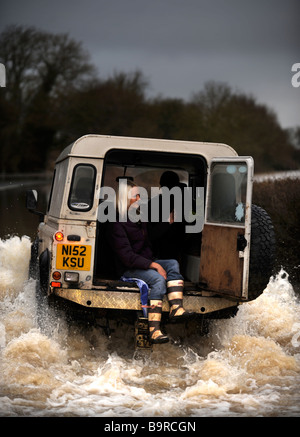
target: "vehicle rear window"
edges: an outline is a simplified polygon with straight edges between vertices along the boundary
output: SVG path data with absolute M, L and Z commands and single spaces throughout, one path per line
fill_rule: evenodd
M 82 211 L 88 211 L 92 208 L 93 204 L 94 192 L 95 184 L 96 170 L 94 166 L 85 164 L 80 164 L 74 167 L 72 180 L 68 203 L 68 205 L 71 210 Z
M 208 221 L 216 223 L 241 224 L 242 226 L 245 222 L 245 211 L 247 187 L 247 163 L 240 161 L 242 162 L 222 163 L 216 163 L 212 165 L 212 179 L 211 196 L 209 200 L 208 217 Z

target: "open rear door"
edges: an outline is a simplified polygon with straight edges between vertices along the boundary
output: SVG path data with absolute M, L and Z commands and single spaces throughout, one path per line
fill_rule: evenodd
M 200 284 L 204 289 L 226 295 L 239 300 L 248 298 L 248 280 L 250 245 L 252 188 L 253 174 L 253 159 L 249 157 L 234 157 L 232 158 L 220 158 L 212 160 L 210 171 L 208 178 L 205 219 L 202 236 L 200 267 Z

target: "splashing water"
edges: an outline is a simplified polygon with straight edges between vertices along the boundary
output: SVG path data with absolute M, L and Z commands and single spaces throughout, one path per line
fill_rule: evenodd
M 31 243 L 28 237 L 13 237 L 7 240 L 0 240 L 0 416 L 149 416 L 181 417 L 220 416 L 298 416 L 300 412 L 299 392 L 300 382 L 300 305 L 286 274 L 283 270 L 270 281 L 264 293 L 254 301 L 241 305 L 235 318 L 212 321 L 209 335 L 205 337 L 182 335 L 183 340 L 155 346 L 152 353 L 143 359 L 134 356 L 132 339 L 133 331 L 132 327 L 116 329 L 109 339 L 97 328 L 67 325 L 62 317 L 53 316 L 50 312 L 44 317 L 52 335 L 40 331 L 36 322 L 35 280 L 27 279 Z

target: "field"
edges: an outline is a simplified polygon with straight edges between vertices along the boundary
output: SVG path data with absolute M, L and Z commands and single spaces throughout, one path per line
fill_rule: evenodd
M 300 183 L 299 179 L 291 179 L 274 179 L 261 182 L 254 182 L 253 191 L 253 203 L 260 206 L 266 210 L 271 218 L 275 229 L 276 239 L 276 259 L 273 273 L 277 273 L 282 266 L 290 276 L 290 280 L 296 290 L 300 293 L 300 197 Z

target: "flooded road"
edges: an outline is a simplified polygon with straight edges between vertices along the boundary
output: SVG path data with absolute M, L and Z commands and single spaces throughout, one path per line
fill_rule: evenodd
M 152 353 L 144 357 L 135 356 L 133 351 L 132 328 L 117 327 L 109 338 L 98 328 L 67 325 L 62 316 L 54 316 L 49 309 L 44 315 L 42 331 L 36 323 L 37 313 L 42 309 L 36 307 L 34 280 L 27 278 L 31 241 L 28 237 L 13 237 L 0 240 L 0 416 L 60 416 L 151 417 L 256 416 L 300 416 L 300 305 L 287 276 L 282 272 L 272 279 L 263 294 L 255 301 L 242 305 L 234 319 L 216 320 L 211 323 L 209 336 L 201 337 L 195 334 L 186 338 L 182 333 L 168 331 L 175 341 L 164 345 L 155 345 Z

